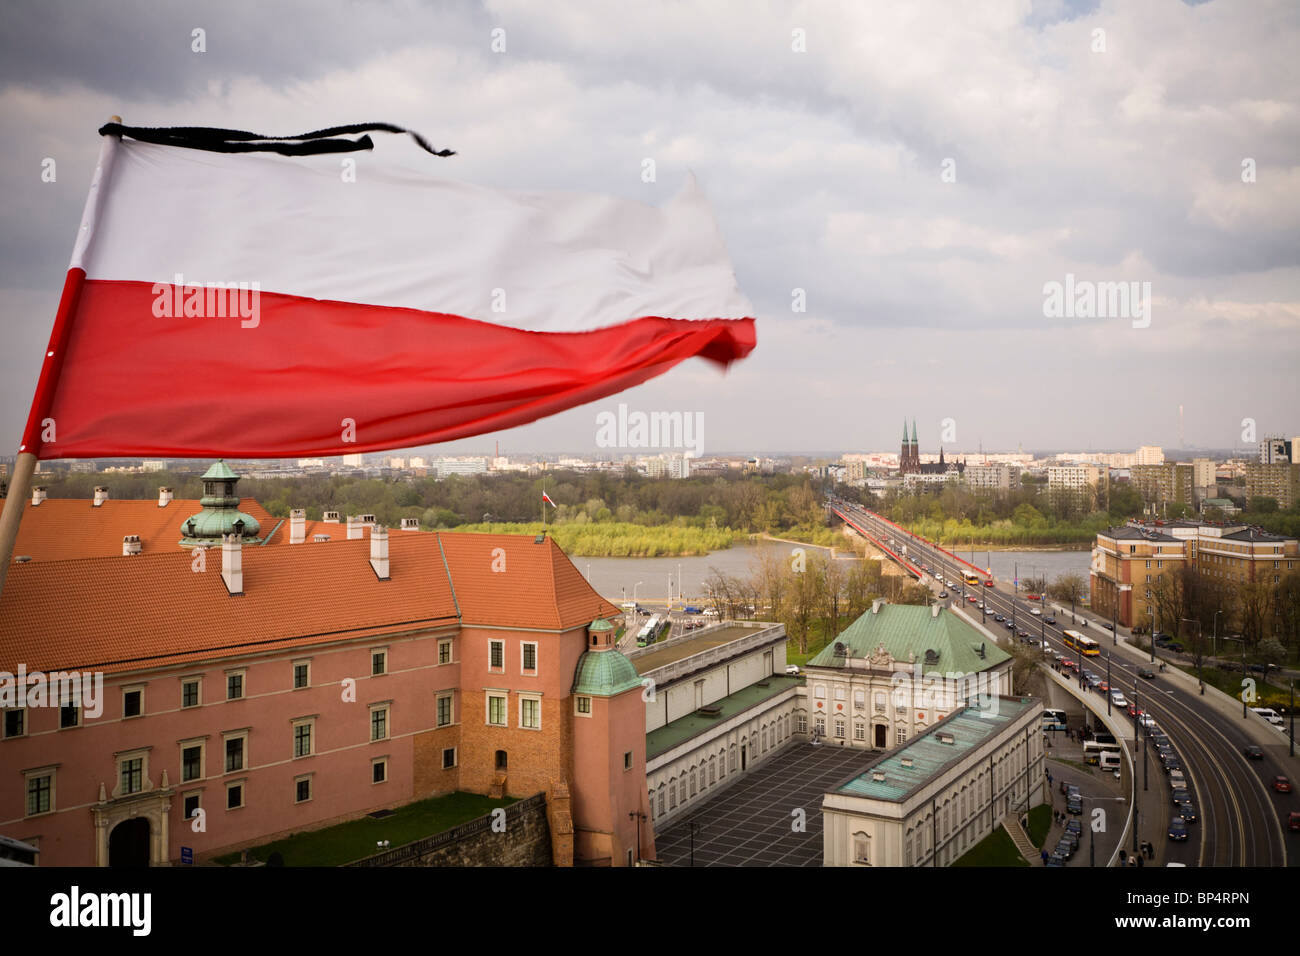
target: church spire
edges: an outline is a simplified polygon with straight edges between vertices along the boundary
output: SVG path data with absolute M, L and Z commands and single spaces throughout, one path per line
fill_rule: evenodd
M 913 422 L 911 442 L 913 446 L 918 446 L 917 432 L 916 427 L 916 421 L 914 418 Z

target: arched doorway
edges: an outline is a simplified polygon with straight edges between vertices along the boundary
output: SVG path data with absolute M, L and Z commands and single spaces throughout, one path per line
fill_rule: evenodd
M 141 867 L 148 866 L 150 861 L 150 838 L 151 834 L 149 821 L 143 817 L 134 817 L 116 825 L 109 836 L 109 867 Z
M 508 756 L 506 750 L 497 750 L 495 756 L 495 769 L 499 772 L 506 772 L 508 768 Z

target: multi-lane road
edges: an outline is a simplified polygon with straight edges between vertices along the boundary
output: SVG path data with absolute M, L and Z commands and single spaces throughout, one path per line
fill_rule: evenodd
M 1258 743 L 1239 715 L 1232 719 L 1193 689 L 1160 672 L 1153 681 L 1138 677 L 1138 670 L 1150 665 L 1142 653 L 1119 642 L 1095 620 L 1085 631 L 1102 645 L 1102 656 L 1085 660 L 1084 667 L 1104 676 L 1109 652 L 1111 683 L 1155 719 L 1180 755 L 1200 817 L 1191 827 L 1188 843 L 1166 846 L 1166 860 L 1197 866 L 1285 866 L 1300 856 L 1300 852 L 1290 852 L 1289 840 L 1300 841 L 1300 835 L 1286 830 L 1288 813 L 1300 809 L 1300 796 L 1275 793 L 1270 785 L 1276 774 L 1296 778 L 1276 746 L 1266 747 L 1264 760 L 1248 760 L 1244 755 L 1245 746 Z M 1016 630 L 1026 630 L 1041 642 L 1047 664 L 1053 651 L 1075 658 L 1076 654 L 1063 646 L 1062 631 L 1071 626 L 1068 613 L 1055 625 L 1046 624 L 1048 604 L 1022 600 L 1006 581 L 970 589 L 987 606 L 987 626 L 996 633 L 1006 626 L 993 620 L 998 613 L 1016 621 Z M 874 513 L 842 501 L 832 507 L 840 517 L 899 552 L 906 546 L 906 562 L 916 568 L 922 565 L 959 584 L 970 567 L 924 539 L 908 534 Z M 1173 809 L 1163 767 L 1150 749 L 1149 789 L 1143 793 L 1142 754 L 1134 755 L 1141 815 L 1160 812 L 1165 820 Z M 949 600 L 966 604 L 965 586 Z M 1105 709 L 1105 697 L 1097 695 L 1093 707 Z M 1032 608 L 1042 608 L 1044 615 L 1031 615 Z M 967 605 L 978 616 L 975 604 Z

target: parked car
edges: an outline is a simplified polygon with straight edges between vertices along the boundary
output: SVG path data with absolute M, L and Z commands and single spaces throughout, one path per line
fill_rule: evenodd
M 1077 798 L 1072 798 L 1067 801 L 1067 812 L 1072 815 L 1081 815 L 1083 812 L 1082 801 Z
M 1054 616 L 1050 616 L 1045 619 L 1046 620 L 1046 624 L 1051 625 L 1056 625 L 1057 621 Z
M 1256 745 L 1248 745 L 1243 748 L 1244 757 L 1254 760 L 1260 760 L 1264 759 L 1264 753 L 1260 747 Z
M 1030 614 L 1034 616 L 1041 616 L 1042 612 L 1039 608 L 1030 608 Z
M 1078 836 L 1081 836 L 1082 828 L 1082 824 L 1080 820 L 1068 820 L 1065 825 L 1065 830 Z
M 948 598 L 949 596 L 948 592 L 945 590 L 940 592 L 939 596 L 941 599 Z
M 1154 680 L 1156 676 L 1154 672 L 1149 669 L 1144 667 L 1139 669 L 1137 673 L 1141 677 L 1148 680 Z
M 798 665 L 787 665 L 785 672 L 787 675 L 796 676 L 800 675 L 800 669 Z
M 1188 830 L 1184 819 L 1180 816 L 1173 816 L 1170 821 L 1168 831 L 1168 836 L 1170 840 L 1182 842 L 1188 840 Z
M 1065 863 L 1064 857 L 1059 853 L 1054 851 L 1049 857 L 1045 865 L 1047 867 L 1064 867 Z
M 1274 777 L 1271 786 L 1276 792 L 1283 793 L 1290 793 L 1292 789 L 1289 779 L 1285 776 L 1281 775 Z
M 1113 631 L 1115 626 L 1111 623 L 1107 622 L 1102 625 L 1105 629 Z
M 1058 841 L 1055 852 L 1060 854 L 1067 860 L 1073 855 L 1075 848 L 1071 841 L 1063 838 Z

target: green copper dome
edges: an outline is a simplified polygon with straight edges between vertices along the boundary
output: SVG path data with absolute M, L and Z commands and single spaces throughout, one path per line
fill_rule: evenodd
M 601 632 L 613 630 L 613 626 L 608 620 L 597 618 L 589 626 L 589 631 Z
M 260 524 L 255 518 L 239 510 L 240 499 L 235 489 L 240 476 L 231 470 L 222 459 L 212 465 L 202 477 L 203 483 L 202 510 L 186 519 L 181 526 L 182 540 L 178 543 L 185 548 L 203 546 L 214 547 L 220 545 L 223 535 L 241 533 L 246 543 L 254 544 L 259 543 Z
M 641 679 L 632 663 L 620 652 L 612 650 L 588 651 L 583 654 L 577 665 L 573 693 L 588 696 L 612 697 L 631 689 L 641 687 Z

